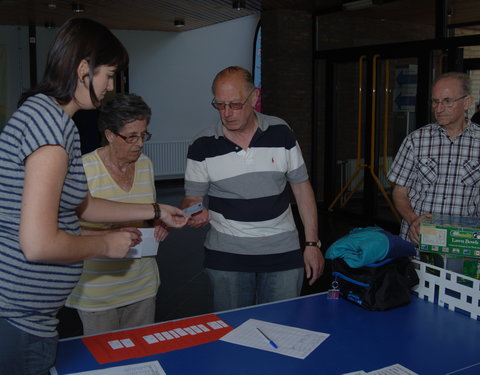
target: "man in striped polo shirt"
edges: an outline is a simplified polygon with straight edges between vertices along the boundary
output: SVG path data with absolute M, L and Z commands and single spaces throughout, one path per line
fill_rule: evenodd
M 240 67 L 233 66 L 220 71 L 213 81 L 212 88 L 214 98 L 211 104 L 219 111 L 220 121 L 197 136 L 189 148 L 185 176 L 185 196 L 181 207 L 187 207 L 208 198 L 208 208 L 191 218 L 188 224 L 193 227 L 200 227 L 211 223 L 205 242 L 205 268 L 210 278 L 214 294 L 214 310 L 218 311 L 300 296 L 305 271 L 310 284 L 314 283 L 323 272 L 324 260 L 320 247 L 316 202 L 299 146 L 293 133 L 287 123 L 279 118 L 265 115 L 253 110 L 258 97 L 250 72 Z M 306 243 L 301 247 L 290 204 L 290 185 L 303 223 Z

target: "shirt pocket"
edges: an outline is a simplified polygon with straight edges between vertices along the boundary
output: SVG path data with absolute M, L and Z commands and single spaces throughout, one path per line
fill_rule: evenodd
M 423 185 L 429 185 L 433 184 L 437 181 L 438 175 L 438 166 L 436 161 L 430 158 L 420 158 L 419 161 L 419 176 L 421 181 Z
M 477 185 L 480 181 L 480 162 L 476 160 L 465 160 L 463 164 L 461 172 L 461 180 L 462 184 L 468 186 L 472 186 Z

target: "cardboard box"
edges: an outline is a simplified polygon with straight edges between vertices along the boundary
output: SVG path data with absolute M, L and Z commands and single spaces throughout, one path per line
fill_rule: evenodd
M 480 260 L 477 259 L 467 258 L 464 260 L 463 267 L 463 274 L 470 277 L 478 279 L 480 279 Z
M 450 257 L 464 257 L 480 259 L 480 218 L 474 217 L 468 217 L 437 215 L 433 214 L 431 218 L 425 218 L 420 225 L 420 251 L 437 254 Z

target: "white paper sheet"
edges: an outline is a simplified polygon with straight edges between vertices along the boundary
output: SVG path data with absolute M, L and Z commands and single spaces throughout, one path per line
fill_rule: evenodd
M 167 375 L 161 366 L 158 361 L 151 361 L 149 362 L 141 363 L 132 365 L 128 365 L 112 367 L 104 369 L 73 373 L 67 375 Z
M 142 233 L 142 242 L 141 242 L 133 248 L 131 248 L 125 257 L 128 258 L 140 258 L 146 256 L 156 256 L 158 249 L 159 243 L 155 240 L 154 235 L 154 228 L 138 228 Z
M 253 319 L 249 319 L 238 327 L 231 331 L 220 339 L 220 340 L 285 355 L 301 359 L 305 358 L 319 345 L 329 336 L 329 334 L 292 327 Z M 274 348 L 262 334 L 257 330 L 259 329 L 271 340 L 276 344 L 278 348 Z
M 399 364 L 395 364 L 384 368 L 369 372 L 368 371 L 368 375 L 420 375 L 410 370 Z
M 368 373 L 362 370 L 358 371 L 350 372 L 342 375 L 420 375 L 410 370 L 399 364 L 395 364 L 390 366 L 389 366 L 376 370 L 369 372 Z

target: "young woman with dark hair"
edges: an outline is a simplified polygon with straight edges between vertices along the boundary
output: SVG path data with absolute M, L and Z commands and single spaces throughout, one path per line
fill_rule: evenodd
M 113 90 L 113 80 L 116 72 L 128 65 L 128 54 L 116 37 L 104 26 L 94 21 L 78 18 L 67 21 L 60 29 L 50 49 L 44 78 L 39 85 L 22 96 L 19 107 L 5 126 L 0 137 L 0 303 L 0 374 L 47 374 L 55 359 L 58 336 L 56 329 L 58 321 L 56 315 L 80 277 L 84 260 L 96 257 L 123 258 L 131 246 L 141 241 L 139 229 L 133 228 L 96 235 L 80 236 L 79 218 L 91 222 L 122 222 L 157 219 L 172 227 L 182 227 L 188 218 L 182 217 L 182 211 L 175 207 L 158 203 L 146 204 L 122 203 L 90 197 L 81 158 L 79 133 L 71 118 L 77 110 L 96 108 L 107 92 Z

